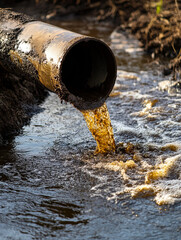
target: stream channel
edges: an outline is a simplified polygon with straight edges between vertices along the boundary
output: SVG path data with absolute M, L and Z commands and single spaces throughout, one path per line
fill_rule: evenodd
M 81 19 L 73 20 L 71 19 L 60 23 L 54 22 L 58 26 L 83 34 L 100 38 L 110 45 L 117 59 L 118 67 L 117 79 L 115 87 L 107 102 L 116 142 L 119 147 L 116 154 L 94 156 L 96 143 L 88 129 L 81 113 L 69 104 L 61 103 L 55 94 L 50 93 L 44 102 L 34 109 L 36 113 L 31 120 L 11 142 L 0 148 L 0 239 L 26 240 L 31 239 L 60 239 L 71 240 L 104 239 L 139 240 L 143 239 L 176 240 L 181 239 L 181 94 L 175 87 L 166 89 L 168 78 L 162 76 L 158 62 L 152 60 L 144 52 L 135 38 L 125 33 L 116 31 L 113 26 L 106 23 L 91 24 Z M 145 186 L 145 177 L 148 171 L 155 169 L 155 165 L 163 164 L 173 162 L 166 177 L 153 179 Z M 119 161 L 134 160 L 135 165 L 128 169 L 123 169 Z

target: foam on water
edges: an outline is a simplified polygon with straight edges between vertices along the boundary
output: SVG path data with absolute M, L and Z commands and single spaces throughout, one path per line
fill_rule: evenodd
M 180 107 L 180 96 L 177 95 L 172 97 L 167 94 L 161 94 L 154 79 L 150 85 L 150 80 L 144 85 L 145 87 L 141 86 L 145 81 L 144 77 L 145 73 L 140 74 L 130 73 L 126 76 L 125 71 L 118 71 L 118 81 L 114 91 L 120 90 L 120 95 L 115 97 L 120 97 L 123 110 L 118 110 L 127 114 L 123 114 L 121 119 L 113 119 L 112 123 L 115 134 L 121 136 L 124 142 L 128 142 L 129 136 L 133 144 L 134 151 L 127 151 L 125 156 L 126 143 L 124 143 L 124 151 L 111 158 L 105 162 L 97 163 L 93 166 L 96 168 L 103 168 L 115 172 L 119 172 L 120 178 L 121 191 L 115 192 L 107 199 L 118 199 L 120 195 L 129 194 L 131 198 L 150 197 L 159 205 L 168 204 L 173 204 L 181 201 L 181 153 L 181 124 L 180 120 L 178 121 L 181 112 Z M 122 82 L 127 83 L 128 87 L 121 89 Z M 139 147 L 134 145 L 138 143 Z M 115 158 L 117 160 L 110 161 Z M 147 83 L 149 87 L 147 88 Z
M 163 86 L 164 81 L 168 85 L 170 81 L 163 78 L 157 70 L 150 72 L 145 70 L 147 66 L 143 62 L 143 71 L 141 66 L 138 71 L 133 65 L 129 66 L 129 59 L 127 62 L 127 69 L 121 66 L 123 62 L 123 55 L 130 56 L 132 64 L 144 54 L 139 47 L 139 42 L 130 35 L 128 36 L 120 32 L 114 31 L 111 36 L 111 45 L 118 57 L 118 76 L 116 84 L 111 95 L 114 100 L 110 100 L 110 106 L 108 102 L 109 109 L 116 140 L 121 142 L 122 150 L 114 156 L 107 157 L 100 162 L 93 163 L 92 167 L 96 169 L 105 169 L 119 174 L 120 178 L 120 189 L 116 192 L 112 192 L 108 199 L 120 199 L 124 194 L 128 195 L 132 198 L 144 197 L 149 197 L 155 201 L 158 205 L 169 204 L 173 204 L 181 201 L 180 188 L 181 190 L 181 119 L 181 96 L 178 91 L 170 92 L 168 88 Z M 129 142 L 132 142 L 134 151 L 128 151 Z M 132 67 L 133 71 L 127 71 Z
M 173 204 L 181 201 L 181 154 L 166 158 L 163 163 L 159 163 L 161 159 L 157 159 L 155 165 L 150 164 L 147 160 L 146 162 L 139 153 L 134 153 L 131 159 L 124 161 L 118 159 L 118 160 L 109 163 L 101 162 L 95 164 L 93 168 L 103 168 L 112 171 L 120 173 L 120 179 L 121 191 L 111 193 L 111 197 L 106 198 L 109 200 L 115 199 L 115 200 L 119 199 L 119 195 L 128 194 L 133 198 L 146 198 L 151 197 L 158 205 L 169 204 Z
M 128 195 L 133 198 L 142 197 L 150 197 L 158 204 L 172 204 L 180 200 L 180 194 L 181 178 L 179 172 L 181 169 L 180 165 L 181 143 L 181 100 L 180 95 L 176 94 L 170 96 L 167 91 L 162 92 L 159 85 L 164 79 L 161 75 L 152 71 L 146 71 L 145 69 L 150 67 L 146 64 L 145 59 L 141 60 L 144 51 L 138 53 L 139 47 L 139 42 L 121 33 L 114 32 L 110 38 L 112 48 L 115 50 L 118 62 L 118 74 L 116 84 L 107 103 L 117 145 L 115 154 L 104 157 L 89 155 L 85 157 L 88 148 L 90 152 L 96 145 L 88 130 L 82 116 L 78 111 L 68 104 L 60 104 L 58 99 L 54 94 L 50 94 L 46 102 L 41 105 L 42 111 L 33 117 L 30 125 L 25 127 L 22 135 L 18 136 L 15 140 L 15 147 L 17 152 L 26 155 L 40 155 L 50 152 L 51 161 L 58 161 L 57 158 L 75 158 L 84 162 L 85 166 L 79 169 L 92 177 L 97 179 L 97 184 L 91 188 L 92 196 L 100 195 L 104 192 L 108 198 L 112 194 L 114 198 L 118 198 L 122 195 Z M 126 67 L 121 65 L 124 58 L 128 60 Z M 102 169 L 108 171 L 103 174 Z M 139 60 L 140 67 L 136 64 Z M 89 119 L 95 120 L 90 115 Z M 135 51 L 129 51 L 133 47 Z M 112 175 L 113 171 L 116 175 Z
M 166 79 L 161 75 L 158 61 L 150 62 L 150 58 L 139 50 L 139 42 L 125 34 L 115 31 L 109 38 L 112 28 L 100 23 L 90 25 L 83 21 L 73 19 L 66 23 L 61 22 L 61 27 L 100 38 L 111 44 L 116 56 L 118 64 L 118 76 L 116 84 L 111 96 L 106 103 L 108 107 L 116 141 L 115 153 L 94 155 L 96 143 L 88 129 L 82 114 L 69 104 L 61 104 L 57 96 L 51 93 L 47 99 L 38 108 L 31 121 L 14 140 L 11 144 L 0 149 L 1 168 L 0 173 L 0 214 L 2 234 L 0 238 L 29 239 L 76 239 L 80 240 L 95 239 L 119 239 L 123 240 L 132 239 L 149 239 L 180 240 L 181 182 L 181 168 L 180 164 L 181 146 L 181 97 L 177 92 L 170 94 L 166 88 L 161 90 L 159 84 Z M 177 203 L 173 206 L 159 206 L 155 205 L 172 204 Z

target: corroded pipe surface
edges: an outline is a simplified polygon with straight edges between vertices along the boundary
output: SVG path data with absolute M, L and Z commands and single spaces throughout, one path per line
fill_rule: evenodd
M 78 109 L 83 110 L 93 109 L 101 106 L 109 95 L 114 85 L 116 77 L 116 62 L 113 54 L 109 47 L 103 42 L 97 39 L 72 32 L 53 26 L 49 24 L 34 20 L 27 16 L 4 9 L 0 9 L 0 65 L 16 75 L 33 80 L 38 80 L 48 89 L 57 93 L 61 99 L 71 103 Z

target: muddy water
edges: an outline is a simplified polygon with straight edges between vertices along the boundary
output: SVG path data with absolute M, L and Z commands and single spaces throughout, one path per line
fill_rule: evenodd
M 71 20 L 61 23 L 62 27 L 101 38 L 109 43 L 116 55 L 118 63 L 118 76 L 115 88 L 107 102 L 116 142 L 116 153 L 106 155 L 94 155 L 96 144 L 87 127 L 82 114 L 68 104 L 60 104 L 58 97 L 51 93 L 44 103 L 37 107 L 36 112 L 29 125 L 24 127 L 21 134 L 8 144 L 0 149 L 0 239 L 131 239 L 180 239 L 181 235 L 181 174 L 180 158 L 181 152 L 181 96 L 178 91 L 163 91 L 164 81 L 169 79 L 161 76 L 158 62 L 151 62 L 148 56 L 144 54 L 137 41 L 132 37 L 124 33 L 117 33 L 112 26 L 104 24 L 90 25 L 81 20 L 76 22 Z
M 82 113 L 84 117 L 88 127 L 93 136 L 96 141 L 97 145 L 96 149 L 95 154 L 99 154 L 100 153 L 104 154 L 112 152 L 115 152 L 115 143 L 113 129 L 112 127 L 110 118 L 106 103 L 105 102 L 102 106 L 96 109 L 87 111 L 82 111 Z

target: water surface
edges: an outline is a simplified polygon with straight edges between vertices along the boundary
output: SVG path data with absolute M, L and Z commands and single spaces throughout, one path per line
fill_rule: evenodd
M 119 239 L 123 240 L 130 239 L 138 240 L 143 239 L 176 240 L 181 238 L 181 170 L 180 162 L 181 148 L 181 97 L 178 93 L 170 95 L 167 91 L 160 91 L 159 84 L 165 79 L 161 74 L 158 61 L 153 62 L 141 49 L 139 43 L 129 34 L 115 31 L 113 26 L 108 24 L 91 24 L 81 20 L 68 20 L 57 24 L 62 27 L 81 33 L 101 38 L 109 44 L 115 53 L 118 64 L 118 75 L 116 85 L 111 97 L 107 100 L 107 104 L 112 122 L 116 143 L 120 143 L 116 154 L 111 154 L 107 156 L 94 156 L 96 144 L 88 129 L 81 113 L 69 104 L 61 104 L 57 96 L 51 93 L 45 101 L 39 107 L 39 113 L 33 116 L 29 125 L 24 127 L 21 134 L 10 143 L 0 149 L 0 239 L 85 239 Z M 151 183 L 154 187 L 161 190 L 146 199 L 144 194 L 140 197 L 133 198 L 132 194 L 137 186 L 144 184 L 144 179 L 147 169 L 163 162 L 172 157 L 176 157 L 175 165 L 166 178 L 156 180 Z M 127 180 L 119 167 L 119 162 L 133 159 L 135 153 L 142 159 L 136 163 L 138 167 L 126 170 Z M 166 199 L 169 204 L 159 205 L 156 199 Z

